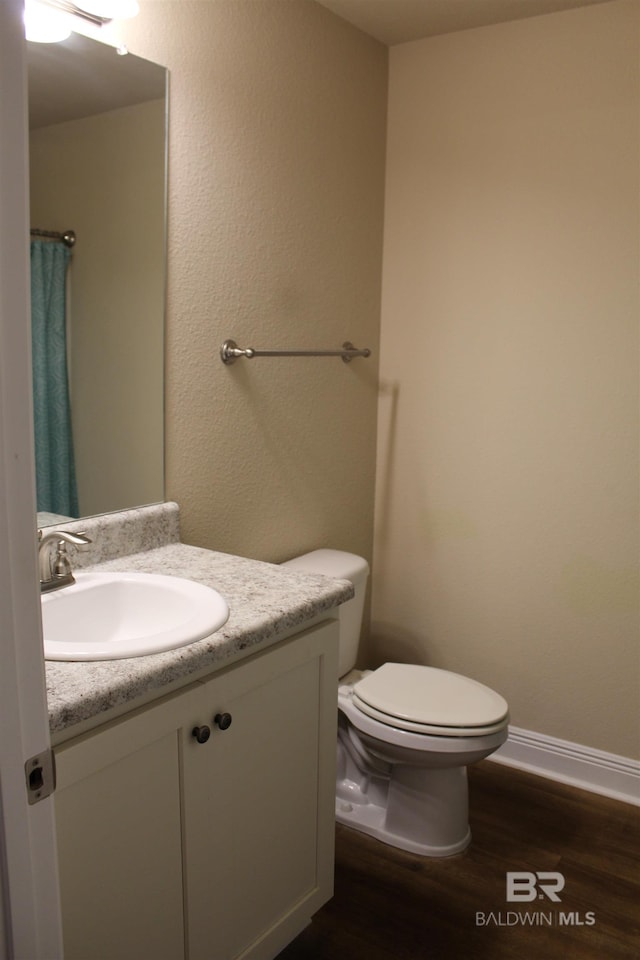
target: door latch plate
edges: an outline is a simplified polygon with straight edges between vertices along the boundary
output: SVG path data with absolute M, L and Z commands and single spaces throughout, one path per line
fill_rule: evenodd
M 32 805 L 51 795 L 55 789 L 55 761 L 53 751 L 49 748 L 26 761 L 25 770 L 28 803 Z

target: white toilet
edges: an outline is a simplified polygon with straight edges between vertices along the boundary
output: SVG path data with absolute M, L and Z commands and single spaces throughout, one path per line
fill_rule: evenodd
M 461 852 L 469 843 L 467 766 L 491 754 L 508 738 L 508 705 L 501 696 L 480 683 L 451 672 L 425 666 L 387 663 L 373 671 L 354 671 L 369 567 L 363 558 L 341 551 L 320 549 L 288 561 L 281 566 L 303 573 L 320 574 L 353 582 L 356 597 L 339 607 L 340 639 L 338 701 L 338 740 L 336 802 L 336 820 L 397 847 L 426 856 L 446 857 Z

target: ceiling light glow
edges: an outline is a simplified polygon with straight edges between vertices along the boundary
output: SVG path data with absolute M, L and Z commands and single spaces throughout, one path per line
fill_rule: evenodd
M 24 18 L 26 39 L 33 42 L 46 43 L 55 43 L 67 39 L 72 32 L 69 18 L 66 14 L 47 6 L 35 0 L 25 0 Z

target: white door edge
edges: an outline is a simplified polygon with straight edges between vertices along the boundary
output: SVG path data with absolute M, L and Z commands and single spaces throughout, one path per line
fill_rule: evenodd
M 34 465 L 33 461 L 29 292 L 27 146 L 26 115 L 27 88 L 21 0 L 1 0 L 0 7 L 0 221 L 3 230 L 0 239 L 0 960 L 57 960 L 62 957 L 62 945 L 53 798 L 28 805 L 24 764 L 27 759 L 50 748 L 37 576 Z

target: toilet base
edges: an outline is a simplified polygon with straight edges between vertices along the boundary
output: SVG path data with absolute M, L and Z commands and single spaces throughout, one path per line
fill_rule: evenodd
M 339 785 L 335 808 L 336 821 L 390 845 L 422 856 L 446 858 L 463 852 L 472 840 L 468 820 L 468 795 L 466 779 L 466 768 L 449 768 L 445 770 L 425 770 L 420 768 L 396 766 L 384 789 L 370 790 L 370 799 L 364 797 L 359 784 L 342 780 Z M 350 796 L 356 801 L 351 803 Z
M 359 832 L 363 833 L 391 846 L 419 855 L 437 858 L 444 858 L 453 856 L 462 852 L 467 848 L 471 840 L 471 832 L 468 826 L 465 835 L 456 843 L 439 846 L 415 842 L 405 837 L 393 834 L 385 827 L 386 810 L 382 807 L 371 804 L 365 806 L 359 805 L 353 805 L 345 801 L 336 799 L 335 812 L 336 821 Z

